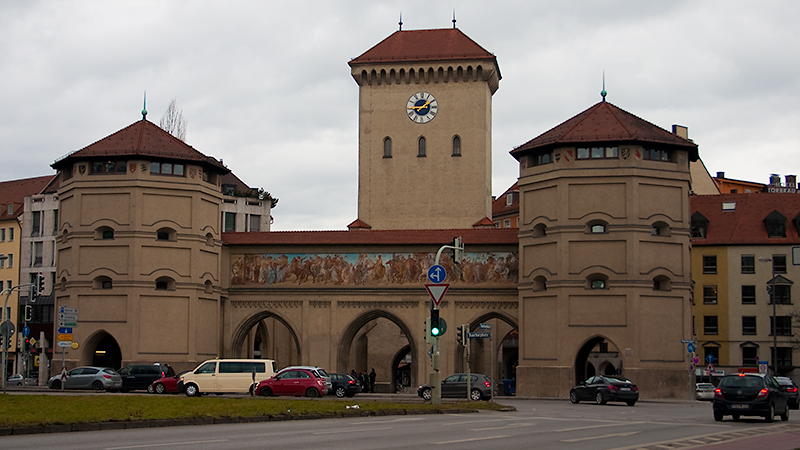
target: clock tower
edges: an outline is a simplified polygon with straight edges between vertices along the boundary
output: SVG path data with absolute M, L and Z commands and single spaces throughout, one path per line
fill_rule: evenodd
M 491 101 L 501 78 L 496 58 L 456 28 L 448 29 L 397 31 L 349 63 L 352 75 L 359 86 L 359 177 L 358 220 L 376 230 L 407 229 L 446 229 L 469 228 L 491 214 Z

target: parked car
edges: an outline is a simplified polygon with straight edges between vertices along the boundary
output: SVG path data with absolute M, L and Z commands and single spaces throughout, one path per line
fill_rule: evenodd
M 33 373 L 29 378 L 25 378 L 22 374 L 15 374 L 6 379 L 6 386 L 23 386 L 21 385 L 30 386 L 38 386 L 38 376 L 33 376 Z
M 706 400 L 713 401 L 715 387 L 712 383 L 696 383 L 696 400 Z
M 639 390 L 637 386 L 629 380 L 621 376 L 593 376 L 581 382 L 576 386 L 571 389 L 569 396 L 571 402 L 576 404 L 584 400 L 590 401 L 594 400 L 598 404 L 602 405 L 610 401 L 618 401 L 627 403 L 628 406 L 634 406 L 639 397 Z
M 798 390 L 797 386 L 791 378 L 785 377 L 776 377 L 776 380 L 787 395 L 787 401 L 790 409 L 800 409 Z
M 82 366 L 73 369 L 66 373 L 66 378 L 64 385 L 64 389 L 92 389 L 98 391 L 102 390 L 111 391 L 120 389 L 122 386 L 122 379 L 118 373 L 112 369 L 108 368 L 89 366 Z M 51 377 L 48 381 L 48 387 L 52 389 L 62 389 L 62 374 Z
M 715 391 L 713 403 L 713 412 L 715 421 L 721 421 L 725 415 L 731 415 L 735 421 L 742 416 L 763 416 L 768 423 L 774 421 L 775 414 L 780 415 L 781 419 L 785 421 L 789 419 L 789 408 L 786 394 L 781 388 L 775 378 L 767 374 L 745 373 L 727 375 L 722 378 Z
M 330 393 L 339 398 L 348 397 L 352 397 L 356 394 L 361 392 L 361 387 L 359 383 L 348 374 L 332 373 L 328 376 L 330 376 L 332 384 L 332 389 Z
M 275 361 L 268 359 L 215 359 L 205 361 L 192 371 L 185 372 L 180 378 L 177 384 L 178 392 L 184 392 L 187 397 L 200 396 L 207 393 L 221 394 L 226 393 L 252 393 L 256 382 L 270 377 L 275 374 Z
M 325 390 L 322 395 L 324 395 L 333 390 L 332 385 L 332 380 L 330 376 L 323 368 L 315 366 L 290 366 L 281 370 L 292 369 L 300 369 L 309 370 L 319 377 L 324 379 L 325 385 Z
M 156 380 L 165 377 L 175 375 L 174 369 L 166 364 L 157 363 L 153 364 L 141 364 L 124 366 L 117 371 L 121 377 L 123 384 L 121 390 L 123 392 L 134 390 L 147 390 L 150 385 Z
M 316 371 L 308 369 L 302 369 L 288 368 L 282 370 L 274 376 L 258 383 L 254 391 L 255 395 L 266 396 L 296 396 L 319 397 L 323 396 L 326 389 L 324 378 Z
M 146 388 L 149 393 L 165 394 L 168 393 L 170 394 L 179 393 L 178 386 L 177 386 L 181 376 L 191 371 L 184 371 L 175 375 L 162 377 L 154 381 Z
M 494 395 L 498 394 L 497 387 L 493 385 L 491 379 L 486 375 L 470 373 L 470 384 L 469 399 L 474 401 L 487 400 L 492 397 L 492 391 L 494 388 Z M 458 373 L 447 377 L 441 383 L 441 396 L 444 398 L 467 398 L 467 375 L 463 373 Z M 418 396 L 427 401 L 432 399 L 432 391 L 429 384 L 425 384 L 418 387 Z

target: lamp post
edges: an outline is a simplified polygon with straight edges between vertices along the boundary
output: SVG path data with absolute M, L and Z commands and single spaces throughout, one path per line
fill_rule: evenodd
M 772 304 L 772 323 L 771 329 L 773 337 L 773 347 L 772 356 L 773 374 L 777 377 L 777 335 L 776 312 L 775 289 L 774 281 L 775 277 L 775 266 L 772 258 L 758 257 L 759 261 L 768 262 L 772 263 L 771 278 L 767 285 L 767 289 L 770 295 L 770 299 Z

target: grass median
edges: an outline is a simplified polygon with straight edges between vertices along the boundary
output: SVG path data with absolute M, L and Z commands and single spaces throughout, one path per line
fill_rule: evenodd
M 287 416 L 318 414 L 325 416 L 348 411 L 353 412 L 383 414 L 402 411 L 408 413 L 444 412 L 471 409 L 499 410 L 506 407 L 490 402 L 474 402 L 462 401 L 437 405 L 426 403 L 398 403 L 354 398 L 343 400 L 324 399 L 250 398 L 235 398 L 213 397 L 191 398 L 182 396 L 132 395 L 125 396 L 115 395 L 71 395 L 67 396 L 53 395 L 0 395 L 0 427 L 13 427 L 119 421 L 133 421 L 146 420 L 269 416 L 278 415 Z

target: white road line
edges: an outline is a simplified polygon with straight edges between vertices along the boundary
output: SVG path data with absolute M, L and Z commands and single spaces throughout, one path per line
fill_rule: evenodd
M 153 444 L 136 445 L 132 446 L 112 447 L 107 448 L 104 450 L 117 450 L 130 449 L 143 448 L 160 447 L 178 445 L 191 445 L 209 443 L 225 442 L 229 439 L 220 439 L 218 440 L 192 441 L 180 442 L 159 443 Z
M 466 439 L 449 441 L 435 442 L 433 444 L 441 445 L 461 443 L 468 442 L 472 442 L 491 439 L 504 438 L 508 437 L 508 435 L 500 435 L 502 436 L 497 436 L 485 437 Z
M 576 442 L 613 437 L 621 437 L 630 436 L 639 433 L 637 430 L 632 432 L 627 432 L 611 434 L 599 436 L 589 436 L 591 437 L 578 438 L 562 440 L 562 442 Z
M 340 429 L 329 431 L 324 431 L 314 432 L 311 434 L 319 435 L 332 434 L 345 433 L 360 432 L 389 430 L 394 428 L 390 427 L 374 428 L 370 427 L 371 428 L 364 428 L 344 429 Z

